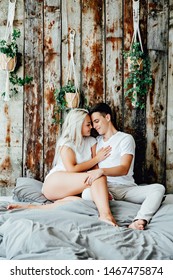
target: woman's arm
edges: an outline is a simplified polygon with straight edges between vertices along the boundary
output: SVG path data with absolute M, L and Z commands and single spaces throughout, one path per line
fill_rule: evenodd
M 129 171 L 131 164 L 131 163 L 133 159 L 133 155 L 129 154 L 122 155 L 120 165 L 114 167 L 106 168 L 101 168 L 94 170 L 88 171 L 89 176 L 87 180 L 87 184 L 91 185 L 93 181 L 104 175 L 107 176 L 120 176 L 127 175 Z
M 92 155 L 93 157 L 89 160 L 85 162 L 78 164 L 76 162 L 76 157 L 74 151 L 70 148 L 66 146 L 62 147 L 60 154 L 64 165 L 67 171 L 72 172 L 82 172 L 87 171 L 97 164 L 99 162 L 103 160 L 109 156 L 110 155 L 111 147 L 102 148 L 96 155 L 96 143 L 92 148 Z

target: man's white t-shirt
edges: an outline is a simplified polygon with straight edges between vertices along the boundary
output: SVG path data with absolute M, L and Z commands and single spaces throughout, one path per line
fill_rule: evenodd
M 66 145 L 64 146 L 70 147 L 74 152 L 76 156 L 76 163 L 79 164 L 87 161 L 91 159 L 92 158 L 92 154 L 91 149 L 96 143 L 96 139 L 93 137 L 84 137 L 84 138 L 81 145 L 78 147 L 76 147 L 75 143 L 68 142 L 64 144 Z M 46 177 L 53 173 L 57 171 L 66 171 L 65 167 L 62 160 L 60 153 L 58 159 L 58 160 L 56 165 L 52 168 Z M 62 145 L 63 147 L 63 142 Z
M 107 176 L 107 180 L 108 184 L 116 184 L 121 185 L 134 186 L 136 185 L 134 181 L 133 174 L 134 163 L 135 151 L 135 142 L 132 136 L 132 135 L 122 132 L 118 131 L 117 133 L 113 135 L 106 141 L 103 140 L 103 136 L 98 136 L 97 139 L 97 147 L 96 151 L 100 150 L 102 147 L 106 147 L 110 145 L 112 148 L 110 156 L 108 157 L 104 160 L 99 163 L 99 168 L 107 168 L 114 167 L 120 165 L 120 161 L 122 156 L 126 154 L 130 154 L 133 155 L 133 158 L 128 174 L 123 176 Z

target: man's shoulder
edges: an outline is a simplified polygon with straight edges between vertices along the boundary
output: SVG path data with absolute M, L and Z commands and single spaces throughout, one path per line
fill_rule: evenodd
M 135 147 L 135 142 L 134 137 L 130 134 L 125 132 L 121 132 L 120 138 L 119 139 L 121 144 L 120 145 L 124 147 L 125 146 Z
M 126 132 L 118 131 L 118 135 L 123 138 L 129 138 L 134 139 L 132 135 Z

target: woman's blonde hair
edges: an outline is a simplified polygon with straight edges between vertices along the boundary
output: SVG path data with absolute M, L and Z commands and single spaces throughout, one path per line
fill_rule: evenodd
M 60 148 L 66 144 L 67 143 L 71 143 L 75 144 L 76 147 L 80 146 L 82 143 L 83 138 L 82 133 L 82 125 L 86 116 L 89 114 L 88 110 L 84 109 L 76 108 L 78 109 L 70 109 L 72 110 L 68 113 L 62 126 L 62 131 L 60 136 L 58 137 L 56 145 L 55 154 L 53 162 L 53 166 L 55 166 L 57 162 L 57 160 L 60 150 Z

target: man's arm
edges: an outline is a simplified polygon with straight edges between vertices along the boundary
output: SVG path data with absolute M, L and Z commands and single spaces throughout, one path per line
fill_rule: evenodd
M 87 178 L 87 182 L 90 186 L 91 185 L 93 181 L 100 177 L 104 175 L 105 176 L 123 176 L 128 174 L 133 158 L 133 155 L 129 154 L 122 155 L 120 165 L 114 167 L 106 168 L 101 168 L 94 170 L 88 171 L 89 175 L 88 180 Z
M 108 168 L 101 168 L 102 172 L 103 172 L 102 175 L 109 176 L 120 176 L 127 175 L 131 165 L 133 159 L 133 155 L 127 154 L 126 154 L 122 156 L 121 159 L 120 165 L 114 167 Z

